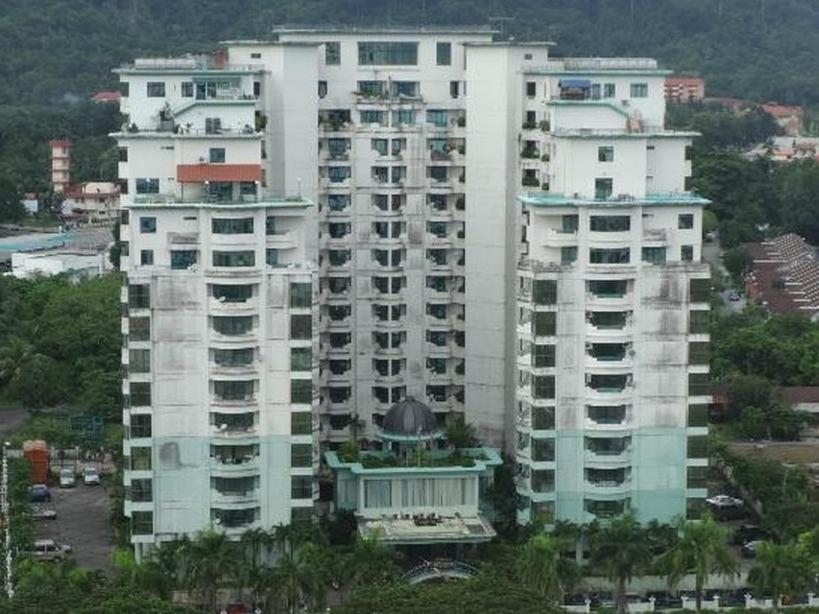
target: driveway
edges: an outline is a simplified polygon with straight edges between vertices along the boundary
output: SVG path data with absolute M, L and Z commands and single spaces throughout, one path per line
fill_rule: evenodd
M 100 569 L 106 572 L 111 570 L 110 555 L 113 548 L 113 535 L 109 522 L 109 500 L 106 490 L 101 486 L 83 486 L 80 478 L 77 486 L 71 489 L 51 488 L 52 500 L 48 507 L 57 511 L 57 519 L 49 521 L 36 521 L 35 526 L 36 538 L 50 538 L 73 547 L 73 557 L 79 566 L 94 569 Z

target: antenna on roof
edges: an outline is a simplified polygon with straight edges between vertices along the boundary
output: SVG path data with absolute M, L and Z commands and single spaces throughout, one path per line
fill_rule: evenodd
M 491 16 L 487 19 L 490 23 L 495 22 L 499 23 L 499 40 L 505 40 L 505 29 L 504 25 L 506 22 L 510 22 L 514 20 L 514 17 L 496 16 Z

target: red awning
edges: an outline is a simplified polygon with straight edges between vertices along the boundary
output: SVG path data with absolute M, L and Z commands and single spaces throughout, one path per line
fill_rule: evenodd
M 184 183 L 196 183 L 208 181 L 219 182 L 253 182 L 261 180 L 261 166 L 257 164 L 204 164 L 183 164 L 177 165 L 177 181 Z

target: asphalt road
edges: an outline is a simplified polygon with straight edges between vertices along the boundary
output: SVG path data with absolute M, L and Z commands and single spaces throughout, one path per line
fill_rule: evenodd
M 70 545 L 73 549 L 73 558 L 80 566 L 92 569 L 99 569 L 107 572 L 111 570 L 110 555 L 113 549 L 113 535 L 109 523 L 109 500 L 106 490 L 101 486 L 83 486 L 80 478 L 76 487 L 71 489 L 51 488 L 52 500 L 48 508 L 57 511 L 57 518 L 53 520 L 35 522 L 36 538 L 50 538 L 61 543 Z

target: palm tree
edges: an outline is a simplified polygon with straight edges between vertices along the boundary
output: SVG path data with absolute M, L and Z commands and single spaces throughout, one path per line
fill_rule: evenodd
M 268 603 L 277 603 L 290 613 L 306 607 L 311 611 L 321 610 L 326 602 L 326 596 L 329 584 L 329 553 L 325 546 L 314 543 L 304 543 L 293 548 L 282 551 L 274 569 L 271 574 L 271 581 L 267 596 Z
M 762 542 L 756 552 L 756 563 L 749 573 L 748 579 L 755 592 L 759 595 L 772 595 L 774 611 L 778 610 L 780 598 L 784 595 L 790 595 L 808 588 L 813 580 L 813 571 L 810 558 L 804 550 L 793 544 L 775 544 L 768 542 Z
M 362 538 L 358 536 L 351 551 L 341 559 L 341 576 L 346 590 L 350 591 L 365 583 L 371 585 L 381 585 L 388 584 L 399 576 L 401 570 L 395 561 L 395 554 L 393 550 L 386 546 L 376 537 Z
M 705 515 L 701 521 L 688 521 L 682 518 L 677 525 L 678 540 L 657 560 L 659 570 L 667 576 L 669 586 L 673 591 L 686 574 L 694 574 L 695 580 L 696 608 L 699 613 L 701 609 L 703 590 L 709 579 L 709 574 L 733 575 L 737 573 L 738 563 L 726 544 L 728 537 L 728 531 L 716 523 L 709 515 Z
M 519 576 L 525 585 L 531 587 L 545 600 L 553 604 L 559 604 L 562 600 L 562 589 L 559 576 L 560 558 L 560 551 L 558 542 L 543 533 L 532 536 L 524 545 L 517 564 Z
M 593 566 L 604 571 L 607 577 L 614 582 L 618 614 L 625 614 L 627 607 L 627 583 L 636 575 L 643 573 L 648 569 L 651 559 L 650 549 L 645 531 L 640 526 L 632 512 L 615 518 L 590 535 L 591 549 L 591 562 Z
M 206 611 L 210 612 L 215 611 L 217 604 L 218 591 L 224 584 L 229 569 L 236 564 L 235 549 L 224 532 L 218 532 L 211 528 L 198 533 L 194 539 L 185 542 L 184 546 L 179 550 L 181 554 L 184 580 L 187 587 L 193 594 L 198 604 Z
M 474 427 L 470 424 L 465 423 L 464 419 L 461 417 L 448 420 L 445 429 L 445 438 L 447 442 L 456 448 L 460 449 L 473 447 L 477 440 L 476 433 Z
M 244 589 L 250 589 L 253 603 L 260 603 L 265 586 L 270 580 L 272 568 L 268 563 L 270 559 L 273 536 L 262 528 L 255 528 L 244 532 L 239 540 L 240 554 L 239 564 L 235 568 L 235 578 L 237 585 Z

